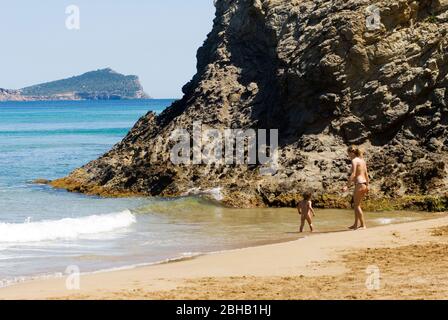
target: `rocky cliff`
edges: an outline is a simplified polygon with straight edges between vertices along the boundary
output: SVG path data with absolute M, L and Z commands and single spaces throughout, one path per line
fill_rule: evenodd
M 22 97 L 20 91 L 16 90 L 12 90 L 0 88 L 0 101 L 18 101 L 22 100 Z
M 434 0 L 367 1 L 363 0 L 217 0 L 213 29 L 197 55 L 197 73 L 183 89 L 185 96 L 159 115 L 150 113 L 140 119 L 124 140 L 100 158 L 73 172 L 70 176 L 53 182 L 54 186 L 91 194 L 114 195 L 138 194 L 160 196 L 176 196 L 194 192 L 220 190 L 225 203 L 241 207 L 294 205 L 303 190 L 315 189 L 319 206 L 349 207 L 348 197 L 341 197 L 340 190 L 347 178 L 346 146 L 352 144 L 363 145 L 371 171 L 372 187 L 371 198 L 383 207 L 393 206 L 402 198 L 405 207 L 414 203 L 432 211 L 446 206 L 448 142 L 448 0 Z M 169 159 L 172 132 L 179 128 L 191 128 L 193 121 L 201 121 L 204 126 L 214 128 L 250 128 L 279 129 L 279 169 L 273 176 L 260 175 L 258 165 L 173 165 Z

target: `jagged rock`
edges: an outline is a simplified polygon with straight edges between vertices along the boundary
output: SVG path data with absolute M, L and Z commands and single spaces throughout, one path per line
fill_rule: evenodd
M 292 205 L 302 190 L 313 189 L 322 195 L 318 203 L 341 207 L 350 201 L 338 201 L 339 191 L 347 175 L 346 146 L 351 143 L 363 144 L 371 171 L 372 193 L 375 197 L 402 197 L 406 195 L 443 194 L 448 191 L 446 167 L 448 140 L 447 134 L 448 40 L 448 0 L 423 0 L 375 1 L 382 18 L 377 29 L 368 29 L 366 22 L 370 0 L 331 1 L 327 0 L 218 0 L 214 26 L 205 43 L 198 51 L 197 73 L 183 89 L 185 96 L 158 116 L 148 114 L 140 120 L 124 140 L 103 156 L 55 183 L 61 187 L 75 185 L 84 192 L 110 195 L 135 193 L 149 195 L 174 196 L 187 194 L 192 187 L 204 190 L 220 187 L 226 203 L 237 206 Z M 279 170 L 271 176 L 260 175 L 258 166 L 173 165 L 170 161 L 170 135 L 178 128 L 191 129 L 195 120 L 214 128 L 278 128 L 280 136 Z

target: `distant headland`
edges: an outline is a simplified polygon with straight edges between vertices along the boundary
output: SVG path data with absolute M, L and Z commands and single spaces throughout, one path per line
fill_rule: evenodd
M 17 90 L 4 89 L 0 88 L 0 101 L 34 101 L 57 100 L 110 100 L 133 99 L 148 99 L 150 98 L 144 91 L 137 76 L 131 75 L 123 75 L 109 68 L 84 73 L 84 74 L 65 79 L 50 82 L 31 86 Z

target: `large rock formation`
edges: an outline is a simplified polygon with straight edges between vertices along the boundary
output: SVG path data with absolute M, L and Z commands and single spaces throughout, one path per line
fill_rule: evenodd
M 390 199 L 426 195 L 443 195 L 448 189 L 446 161 L 448 154 L 448 0 L 402 0 L 394 1 L 340 0 L 218 0 L 213 30 L 198 53 L 197 75 L 183 88 L 185 96 L 159 115 L 150 113 L 140 119 L 124 140 L 102 157 L 73 172 L 69 177 L 52 182 L 54 186 L 87 193 L 110 195 L 135 194 L 173 196 L 220 188 L 225 203 L 238 206 L 292 205 L 303 190 L 312 188 L 319 194 L 322 205 L 343 206 L 349 203 L 339 201 L 340 189 L 347 178 L 346 146 L 352 144 L 363 145 L 370 166 L 372 183 L 372 197 Z M 201 121 L 204 126 L 216 128 L 278 128 L 280 136 L 279 170 L 272 176 L 260 175 L 258 165 L 175 165 L 170 162 L 171 134 L 177 128 L 191 128 L 193 121 Z M 380 25 L 374 15 L 378 12 L 372 3 L 379 9 Z

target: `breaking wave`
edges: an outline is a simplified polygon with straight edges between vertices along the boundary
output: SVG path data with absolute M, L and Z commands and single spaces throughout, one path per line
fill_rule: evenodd
M 136 222 L 136 218 L 128 209 L 121 212 L 98 215 L 94 215 L 77 218 L 66 218 L 58 220 L 51 220 L 35 222 L 28 221 L 23 223 L 0 223 L 0 243 L 21 243 L 47 241 L 61 239 L 75 239 L 83 235 L 88 235 L 109 232 L 130 226 Z

